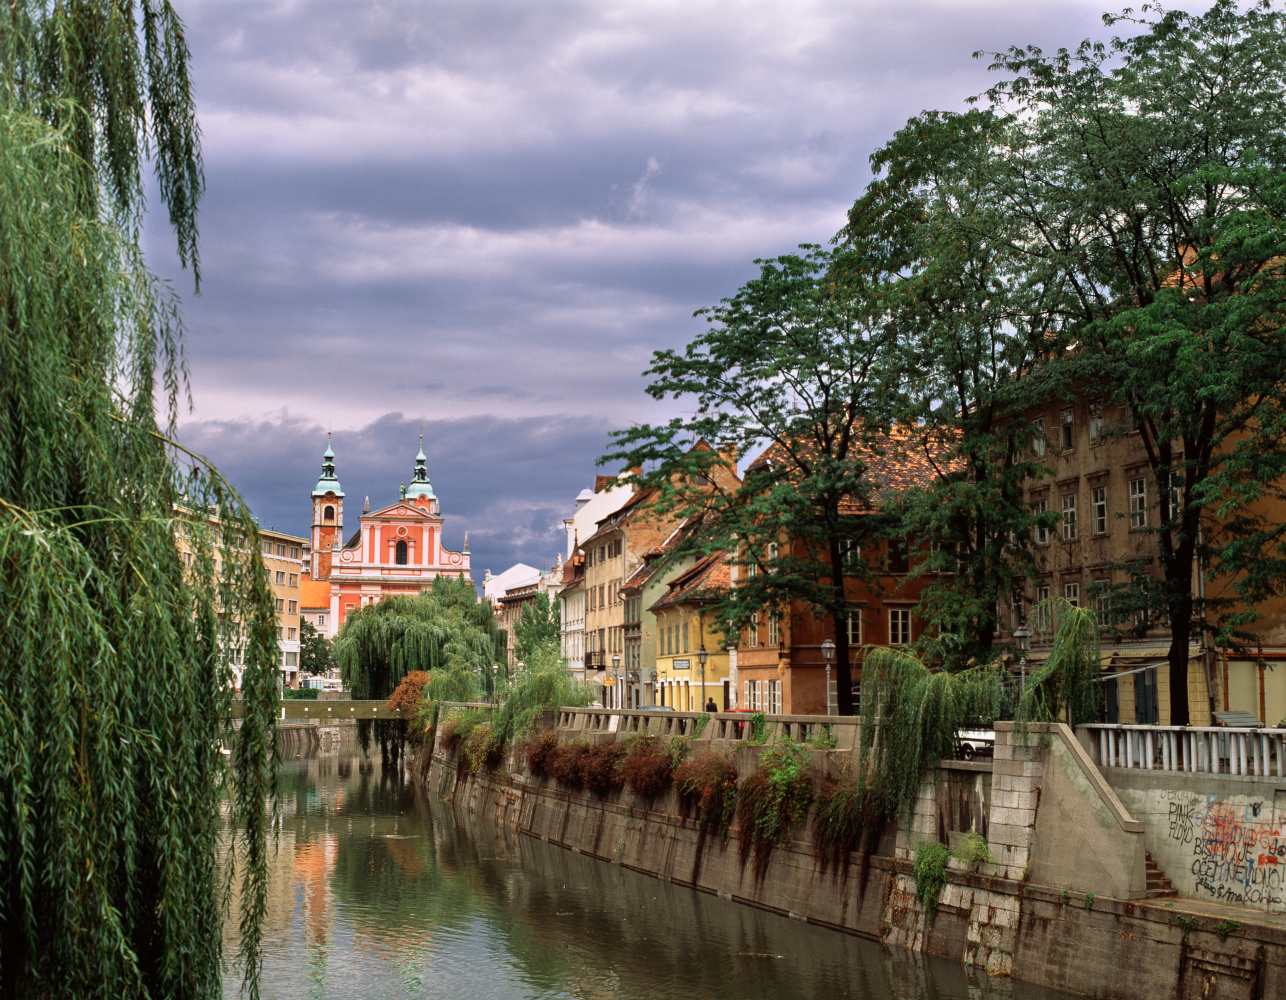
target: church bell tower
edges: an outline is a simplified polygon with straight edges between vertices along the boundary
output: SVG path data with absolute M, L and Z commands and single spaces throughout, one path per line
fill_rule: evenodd
M 342 544 L 343 524 L 343 490 L 336 476 L 334 453 L 328 432 L 327 446 L 323 455 L 321 475 L 312 493 L 311 561 L 309 572 L 314 580 L 322 580 L 330 578 L 332 554 Z

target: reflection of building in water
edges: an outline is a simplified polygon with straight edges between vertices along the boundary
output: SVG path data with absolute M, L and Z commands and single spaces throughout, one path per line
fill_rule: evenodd
M 327 943 L 333 919 L 333 910 L 329 875 L 334 869 L 339 847 L 338 837 L 332 833 L 327 833 L 307 843 L 297 844 L 293 856 L 293 886 L 303 885 L 302 903 L 306 938 L 309 944 L 318 945 Z

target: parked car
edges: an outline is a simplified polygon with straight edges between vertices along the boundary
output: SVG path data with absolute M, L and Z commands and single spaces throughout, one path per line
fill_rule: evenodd
M 995 730 L 981 729 L 959 730 L 957 734 L 958 748 L 957 753 L 959 759 L 968 761 L 978 757 L 990 757 L 994 754 Z

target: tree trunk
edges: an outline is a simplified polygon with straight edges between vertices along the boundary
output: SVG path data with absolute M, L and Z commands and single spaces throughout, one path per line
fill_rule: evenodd
M 837 713 L 842 716 L 853 715 L 852 684 L 848 630 L 847 625 L 847 605 L 843 562 L 838 539 L 832 532 L 829 547 L 832 584 L 835 596 L 831 606 L 831 614 L 835 645 L 835 661 L 834 668 L 837 691 Z
M 1170 621 L 1171 641 L 1168 655 L 1170 692 L 1169 697 L 1170 715 L 1169 726 L 1189 726 L 1190 720 L 1188 690 L 1189 646 L 1191 631 L 1191 595 L 1173 597 L 1170 604 Z

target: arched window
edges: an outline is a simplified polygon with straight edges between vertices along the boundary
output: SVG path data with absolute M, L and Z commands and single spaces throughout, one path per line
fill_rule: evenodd
M 323 508 L 323 520 L 326 522 L 333 522 L 335 515 L 334 506 L 328 505 Z
M 397 541 L 395 551 L 395 561 L 397 565 L 406 565 L 408 560 L 408 546 L 406 541 Z

